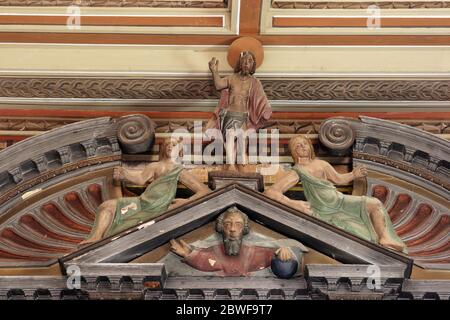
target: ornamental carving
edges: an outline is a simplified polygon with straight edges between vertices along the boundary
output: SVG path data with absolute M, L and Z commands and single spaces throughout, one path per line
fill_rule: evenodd
M 226 8 L 228 0 L 220 1 L 222 2 L 212 1 L 166 1 L 144 0 L 0 0 L 0 6 L 32 6 L 49 7 L 77 5 L 83 7 L 141 7 L 164 8 Z
M 290 1 L 273 1 L 272 6 L 273 8 L 284 9 L 365 9 L 371 6 L 375 5 L 382 9 L 425 9 L 446 8 L 450 8 L 450 2 L 444 1 L 434 1 L 430 2 L 426 1 L 408 1 L 404 2 L 394 1 L 384 1 L 362 2 L 347 1 L 335 2 L 323 2 L 301 1 L 292 2 Z
M 180 79 L 176 80 L 160 79 L 136 79 L 46 78 L 22 78 L 2 77 L 0 81 L 0 97 L 43 98 L 84 98 L 99 99 L 103 98 L 116 99 L 219 99 L 219 94 L 215 89 L 211 80 L 205 80 Z M 446 101 L 450 100 L 450 81 L 404 80 L 400 81 L 394 80 L 261 80 L 265 92 L 269 100 L 315 100 L 368 101 Z

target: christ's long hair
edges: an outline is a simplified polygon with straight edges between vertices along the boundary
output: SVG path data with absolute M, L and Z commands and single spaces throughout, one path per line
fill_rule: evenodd
M 292 137 L 289 142 L 289 150 L 293 158 L 295 165 L 298 161 L 298 158 L 299 156 L 296 151 L 295 148 L 298 143 L 303 140 L 304 141 L 306 141 L 309 146 L 310 150 L 310 158 L 311 160 L 315 158 L 315 154 L 313 144 L 312 146 L 311 140 L 302 136 L 294 136 L 296 137 Z
M 241 71 L 241 62 L 242 58 L 246 55 L 251 55 L 253 59 L 253 65 L 250 71 L 250 75 L 252 75 L 255 73 L 256 69 L 256 59 L 254 54 L 250 51 L 244 51 L 240 53 L 239 60 L 238 58 L 234 69 L 234 73 L 240 73 Z

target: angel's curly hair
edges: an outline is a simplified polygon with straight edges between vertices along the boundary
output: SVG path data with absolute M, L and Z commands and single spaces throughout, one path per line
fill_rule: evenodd
M 240 214 L 242 218 L 244 223 L 243 234 L 244 235 L 248 234 L 250 230 L 248 216 L 244 213 L 234 206 L 229 208 L 219 216 L 216 220 L 216 225 L 215 223 L 216 231 L 222 234 L 223 232 L 223 222 L 226 217 L 227 216 L 232 213 L 236 213 Z

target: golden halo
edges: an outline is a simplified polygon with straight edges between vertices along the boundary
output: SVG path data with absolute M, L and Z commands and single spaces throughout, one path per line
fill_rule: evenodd
M 230 46 L 228 52 L 227 59 L 230 66 L 234 69 L 239 58 L 241 52 L 246 51 L 251 51 L 255 55 L 256 61 L 256 69 L 262 64 L 264 57 L 264 51 L 262 45 L 260 41 L 254 38 L 250 37 L 242 37 L 235 40 Z

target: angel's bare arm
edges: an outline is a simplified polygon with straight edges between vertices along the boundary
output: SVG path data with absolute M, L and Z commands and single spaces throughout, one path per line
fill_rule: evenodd
M 266 189 L 265 194 L 282 194 L 284 193 L 299 182 L 299 178 L 297 174 L 293 171 L 289 171 L 288 173 L 281 178 L 270 187 Z
M 174 199 L 169 209 L 173 209 L 193 200 L 197 199 L 212 191 L 209 188 L 196 178 L 193 174 L 188 172 L 187 170 L 183 170 L 178 181 L 194 192 L 194 195 L 189 198 L 185 199 L 181 198 Z
M 194 192 L 194 195 L 187 199 L 188 200 L 190 201 L 199 198 L 208 193 L 212 190 L 196 178 L 197 177 L 188 171 L 184 169 L 180 176 L 180 183 L 181 183 Z
M 355 179 L 353 172 L 350 172 L 345 174 L 341 174 L 337 172 L 336 171 L 329 163 L 325 161 L 321 161 L 321 166 L 323 166 L 323 169 L 325 173 L 327 180 L 331 181 L 333 183 L 339 185 L 343 185 L 347 184 L 351 182 Z
M 284 203 L 296 209 L 306 213 L 312 213 L 309 205 L 307 202 L 299 200 L 293 200 L 287 197 L 283 193 L 296 185 L 299 181 L 298 175 L 293 171 L 289 172 L 270 187 L 265 190 L 264 194 L 268 197 L 279 202 Z
M 152 163 L 148 165 L 142 170 L 131 170 L 120 167 L 118 176 L 122 180 L 126 180 L 139 185 L 145 185 L 148 181 L 152 181 L 153 180 L 157 163 Z

